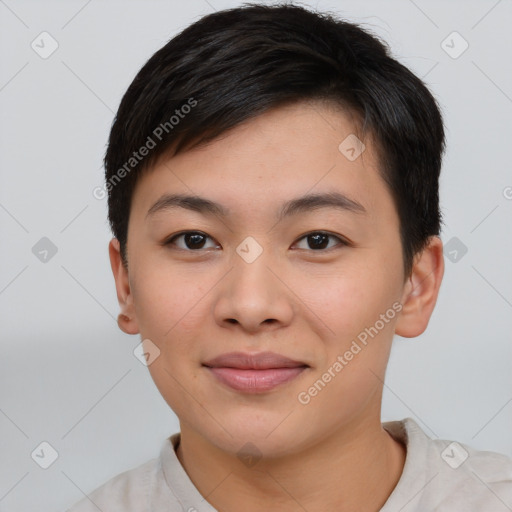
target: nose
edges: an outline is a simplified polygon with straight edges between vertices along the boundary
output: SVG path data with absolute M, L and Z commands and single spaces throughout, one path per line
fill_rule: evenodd
M 233 262 L 234 266 L 221 282 L 218 288 L 214 309 L 215 322 L 223 327 L 238 328 L 250 333 L 255 333 L 262 330 L 271 331 L 290 324 L 294 314 L 293 294 L 286 285 L 286 279 L 278 267 L 262 255 L 257 260 L 249 263 L 236 256 Z

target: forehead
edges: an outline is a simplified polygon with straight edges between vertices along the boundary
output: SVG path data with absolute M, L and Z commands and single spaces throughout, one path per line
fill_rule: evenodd
M 390 194 L 379 172 L 372 141 L 358 134 L 355 122 L 348 114 L 319 103 L 300 103 L 273 109 L 236 127 L 215 140 L 166 160 L 162 159 L 141 178 L 135 190 L 132 206 L 146 214 L 163 195 L 171 192 L 207 198 L 221 205 L 233 213 L 244 211 L 256 215 L 264 210 L 282 208 L 283 201 L 309 194 L 338 192 L 358 203 L 371 215 L 380 210 L 393 208 Z

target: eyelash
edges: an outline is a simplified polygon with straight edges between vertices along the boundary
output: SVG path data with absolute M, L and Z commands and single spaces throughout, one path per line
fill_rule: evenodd
M 294 245 L 300 241 L 312 235 L 324 235 L 331 238 L 337 239 L 339 243 L 332 247 L 328 247 L 327 249 L 301 249 L 313 252 L 329 252 L 334 249 L 351 245 L 348 241 L 338 236 L 325 231 L 312 231 L 301 236 L 294 244 Z M 200 231 L 184 231 L 171 236 L 165 240 L 162 245 L 167 246 L 175 245 L 176 240 L 186 235 L 200 235 L 209 239 L 212 240 L 214 239 L 207 234 Z M 192 249 L 179 247 L 176 249 L 188 252 L 200 252 L 204 249 Z

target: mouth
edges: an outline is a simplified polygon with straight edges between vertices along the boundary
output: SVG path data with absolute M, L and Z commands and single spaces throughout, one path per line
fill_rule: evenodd
M 261 393 L 269 391 L 294 379 L 310 366 L 305 363 L 298 361 L 270 352 L 265 352 L 257 354 L 251 354 L 235 352 L 221 355 L 202 364 L 218 381 L 234 390 L 247 393 Z

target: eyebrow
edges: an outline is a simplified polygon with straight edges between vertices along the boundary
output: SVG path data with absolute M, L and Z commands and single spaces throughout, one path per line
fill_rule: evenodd
M 333 208 L 357 214 L 365 214 L 367 212 L 363 205 L 341 193 L 337 192 L 328 192 L 324 193 L 309 194 L 296 198 L 292 199 L 283 204 L 278 214 L 278 220 L 294 215 L 311 211 L 322 208 Z M 165 194 L 154 203 L 146 214 L 146 218 L 153 215 L 158 212 L 181 208 L 197 212 L 202 214 L 226 217 L 230 216 L 230 210 L 218 203 L 200 196 L 179 194 Z

